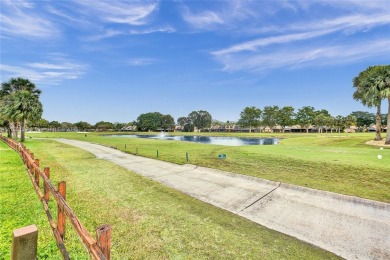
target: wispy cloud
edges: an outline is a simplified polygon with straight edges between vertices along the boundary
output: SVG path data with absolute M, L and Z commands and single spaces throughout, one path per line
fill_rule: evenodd
M 364 13 L 346 15 L 338 17 L 326 18 L 321 18 L 309 21 L 302 22 L 298 22 L 282 25 L 276 25 L 264 26 L 260 28 L 253 28 L 243 29 L 250 34 L 275 33 L 292 33 L 323 30 L 337 31 L 341 31 L 347 34 L 349 34 L 364 30 L 368 30 L 374 27 L 384 25 L 390 24 L 390 16 L 385 12 L 380 12 L 373 14 L 362 14 Z
M 335 19 L 318 21 L 312 23 L 302 24 L 294 24 L 287 26 L 284 28 L 272 28 L 278 32 L 283 31 L 305 31 L 307 32 L 294 33 L 281 35 L 262 38 L 241 43 L 212 53 L 214 55 L 222 55 L 245 51 L 254 51 L 261 47 L 276 44 L 287 43 L 296 41 L 300 41 L 322 36 L 340 31 L 348 34 L 354 32 L 371 28 L 375 26 L 390 24 L 390 16 L 386 14 L 387 15 L 379 15 L 371 16 L 357 15 L 341 17 Z
M 217 56 L 230 54 L 239 52 L 248 51 L 254 51 L 261 47 L 262 47 L 274 44 L 288 43 L 294 41 L 305 40 L 327 34 L 335 30 L 324 30 L 322 31 L 317 31 L 302 33 L 292 34 L 262 38 L 246 42 L 232 46 L 228 48 L 213 52 L 212 54 Z
M 108 1 L 104 0 L 99 1 L 89 0 L 76 0 L 75 3 L 80 5 L 84 8 L 86 12 L 90 12 L 96 15 L 93 16 L 106 22 L 123 24 L 136 25 L 142 25 L 146 23 L 146 18 L 150 15 L 156 10 L 158 6 L 158 2 L 142 1 L 130 1 L 112 0 Z
M 255 72 L 278 68 L 286 68 L 290 69 L 311 66 L 318 66 L 344 64 L 351 63 L 371 57 L 380 56 L 390 53 L 390 38 L 373 41 L 347 43 L 329 46 L 325 45 L 307 46 L 291 46 L 288 48 L 277 49 L 273 51 L 261 51 L 254 53 L 240 53 L 225 55 L 215 56 L 216 59 L 224 65 L 224 70 L 229 71 L 234 71 L 243 70 Z
M 176 31 L 173 27 L 167 26 L 163 27 L 149 28 L 148 29 L 140 30 L 131 30 L 130 29 L 129 34 L 136 35 L 142 34 L 159 33 L 172 33 Z
M 28 78 L 36 83 L 46 85 L 48 86 L 53 85 L 58 85 L 65 80 L 71 80 L 81 78 L 87 69 L 86 65 L 77 63 L 73 61 L 64 58 L 56 54 L 55 54 L 49 62 L 35 62 L 18 65 L 4 64 L 0 64 L 0 68 L 2 81 L 5 81 L 13 77 L 23 77 Z
M 64 2 L 56 2 L 57 6 L 48 5 L 43 9 L 50 14 L 53 19 L 59 23 L 64 24 L 67 26 L 75 28 L 79 30 L 90 30 L 95 27 L 96 27 L 94 19 L 89 19 L 87 16 L 83 15 L 82 10 L 76 9 L 72 9 L 72 6 L 70 6 Z
M 193 27 L 198 29 L 207 30 L 207 31 L 217 29 L 227 29 L 236 28 L 242 21 L 255 18 L 257 14 L 252 7 L 256 4 L 256 1 L 246 0 L 247 1 L 237 0 L 232 0 L 228 1 L 220 1 L 210 2 L 211 6 L 207 5 L 207 9 L 196 10 L 189 7 L 191 6 L 189 5 L 182 6 L 181 11 L 181 15 L 184 20 Z
M 94 36 L 89 36 L 85 38 L 88 41 L 99 41 L 103 39 L 109 38 L 121 35 L 125 35 L 127 33 L 119 30 L 115 30 L 109 29 L 99 34 L 93 35 Z
M 185 10 L 182 15 L 184 20 L 186 21 L 193 26 L 197 28 L 210 28 L 210 26 L 217 24 L 222 24 L 225 22 L 224 21 L 221 16 L 217 13 L 212 11 L 205 11 L 195 14 L 191 12 L 188 8 L 185 8 Z
M 292 22 L 288 19 L 281 24 L 275 23 L 257 28 L 243 29 L 251 35 L 267 35 L 250 40 L 245 41 L 211 52 L 212 56 L 224 66 L 224 70 L 234 71 L 239 70 L 261 71 L 269 69 L 286 67 L 293 68 L 317 65 L 327 65 L 354 62 L 358 60 L 388 54 L 390 49 L 390 39 L 385 35 L 381 35 L 370 41 L 364 38 L 364 33 L 372 29 L 390 27 L 390 17 L 386 8 L 380 9 L 378 4 L 355 4 L 349 0 L 342 1 L 342 7 L 337 6 L 338 1 L 323 1 L 319 0 L 316 4 L 310 1 L 297 3 L 293 2 L 283 2 L 282 8 L 289 9 L 300 16 Z M 311 18 L 300 19 L 305 12 L 310 12 L 315 4 L 328 5 L 334 12 L 326 13 L 317 18 Z M 337 7 L 337 11 L 333 10 Z
M 176 31 L 174 28 L 167 26 L 165 27 L 161 27 L 142 29 L 133 29 L 128 31 L 124 30 L 120 30 L 108 29 L 99 34 L 93 35 L 94 36 L 89 36 L 85 38 L 88 41 L 99 41 L 105 39 L 123 35 L 139 35 L 155 33 L 172 33 Z
M 156 63 L 156 60 L 151 58 L 135 58 L 127 61 L 126 64 L 130 65 L 131 66 L 141 66 L 150 65 Z
M 60 32 L 58 28 L 49 20 L 37 13 L 34 7 L 34 4 L 28 1 L 11 1 L 5 0 L 0 2 L 0 6 L 2 10 L 0 14 L 0 31 L 3 36 L 6 35 L 27 37 L 40 38 L 49 38 L 57 36 Z

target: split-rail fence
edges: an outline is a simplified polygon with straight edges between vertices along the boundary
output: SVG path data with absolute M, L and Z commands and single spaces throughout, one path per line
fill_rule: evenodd
M 70 259 L 64 243 L 66 228 L 66 220 L 68 219 L 83 244 L 87 250 L 92 259 L 105 260 L 110 260 L 111 238 L 111 226 L 106 224 L 99 226 L 96 230 L 97 236 L 96 240 L 91 236 L 82 224 L 66 201 L 66 182 L 63 181 L 58 184 L 58 189 L 56 189 L 50 181 L 50 168 L 46 166 L 42 172 L 39 163 L 39 159 L 34 159 L 34 154 L 21 143 L 18 143 L 13 140 L 0 135 L 0 139 L 13 149 L 18 152 L 27 168 L 28 173 L 38 197 L 42 203 L 47 216 L 59 249 L 64 259 Z M 49 209 L 48 203 L 50 199 L 50 195 L 51 193 L 56 202 L 58 207 L 57 214 L 57 224 L 55 221 Z M 43 179 L 43 192 L 41 191 L 40 184 L 40 179 Z

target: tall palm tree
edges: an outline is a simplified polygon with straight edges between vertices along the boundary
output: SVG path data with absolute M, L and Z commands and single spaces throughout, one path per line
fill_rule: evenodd
M 353 86 L 356 87 L 356 91 L 354 92 L 353 97 L 356 100 L 360 100 L 362 104 L 369 107 L 377 106 L 376 121 L 376 136 L 375 140 L 382 140 L 381 133 L 381 100 L 389 96 L 389 83 L 386 84 L 390 79 L 385 79 L 389 77 L 385 75 L 389 73 L 389 65 L 385 66 L 370 66 L 365 70 L 359 73 L 359 75 L 353 79 Z
M 387 98 L 388 100 L 388 104 L 387 125 L 387 131 L 385 144 L 390 144 L 390 65 L 385 65 L 387 66 L 382 66 L 379 71 L 380 76 L 378 80 L 378 86 L 380 93 L 381 97 L 385 99 Z
M 0 98 L 9 95 L 14 92 L 21 91 L 23 90 L 31 92 L 34 96 L 39 97 L 40 93 L 41 95 L 41 90 L 37 89 L 34 83 L 33 83 L 27 79 L 19 77 L 17 78 L 12 78 L 7 82 L 3 82 L 0 91 Z
M 9 134 L 13 130 L 15 140 L 17 140 L 18 134 L 19 126 L 22 126 L 22 141 L 24 141 L 24 129 L 25 123 L 31 116 L 35 114 L 39 114 L 39 108 L 42 110 L 42 106 L 39 100 L 40 90 L 36 88 L 35 84 L 28 80 L 20 77 L 16 78 L 12 78 L 7 82 L 2 83 L 0 91 L 0 102 L 2 103 L 0 107 L 0 112 L 2 119 L 9 123 L 6 126 Z M 22 104 L 26 104 L 30 102 L 32 106 L 31 108 L 31 112 L 22 112 L 28 110 L 27 108 L 23 108 Z M 17 95 L 15 94 L 20 92 L 24 92 L 24 94 Z M 26 114 L 26 117 L 20 115 L 19 113 Z M 24 100 L 27 98 L 31 98 L 31 101 Z M 18 102 L 21 106 L 18 108 L 17 104 Z M 36 109 L 38 109 L 38 112 L 32 112 Z M 40 104 L 36 104 L 37 101 Z M 40 111 L 40 116 L 42 113 Z M 29 95 L 26 93 L 30 93 Z
M 21 142 L 25 142 L 25 126 L 27 121 L 30 120 L 32 121 L 37 120 L 41 117 L 43 110 L 42 105 L 37 97 L 32 93 L 26 90 L 22 90 L 10 94 L 4 97 L 1 102 L 0 110 L 0 114 L 4 117 L 9 119 L 13 123 L 14 127 L 14 137 L 17 141 L 18 133 L 19 124 L 20 125 L 21 131 Z

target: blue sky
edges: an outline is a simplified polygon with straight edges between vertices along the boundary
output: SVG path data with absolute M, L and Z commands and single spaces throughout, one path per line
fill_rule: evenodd
M 1 83 L 18 76 L 29 78 L 43 91 L 41 98 L 44 108 L 44 118 L 48 120 L 75 122 L 82 120 L 94 123 L 98 121 L 129 122 L 134 120 L 142 113 L 158 111 L 176 117 L 185 116 L 194 110 L 208 110 L 217 121 L 237 120 L 242 109 L 247 106 L 263 107 L 268 105 L 291 106 L 298 108 L 309 105 L 319 109 L 326 109 L 333 115 L 346 115 L 355 110 L 376 111 L 364 107 L 352 99 L 352 78 L 370 65 L 390 64 L 390 4 L 388 0 L 324 0 L 190 1 L 150 1 L 30 0 L 0 0 L 1 16 L 0 33 L 1 47 Z

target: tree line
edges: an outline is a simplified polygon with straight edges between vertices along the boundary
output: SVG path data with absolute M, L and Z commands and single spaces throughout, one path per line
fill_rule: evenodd
M 355 111 L 347 116 L 331 116 L 326 109 L 317 110 L 309 106 L 299 109 L 296 113 L 294 108 L 290 106 L 286 107 L 270 106 L 262 109 L 254 107 L 245 107 L 241 113 L 239 121 L 228 121 L 224 122 L 213 119 L 210 113 L 204 110 L 196 111 L 192 111 L 188 116 L 180 117 L 175 121 L 171 115 L 164 115 L 158 112 L 143 113 L 134 121 L 127 123 L 100 121 L 95 124 L 91 124 L 87 122 L 81 121 L 74 123 L 67 122 L 49 121 L 44 119 L 28 122 L 28 129 L 33 130 L 60 131 L 120 131 L 128 126 L 132 126 L 139 131 L 170 131 L 174 130 L 176 126 L 180 126 L 180 130 L 186 132 L 193 132 L 195 128 L 201 131 L 209 131 L 210 126 L 217 125 L 224 126 L 224 125 L 248 127 L 251 132 L 257 127 L 270 127 L 272 131 L 275 126 L 280 126 L 283 130 L 288 126 L 299 125 L 308 131 L 310 127 L 315 126 L 320 129 L 326 127 L 336 129 L 343 129 L 354 124 L 362 131 L 366 131 L 369 126 L 376 123 L 376 114 L 363 111 Z M 381 114 L 382 126 L 387 124 L 387 114 Z
M 269 127 L 272 132 L 276 126 L 280 126 L 283 133 L 287 127 L 290 127 L 294 125 L 298 125 L 308 133 L 310 128 L 314 126 L 321 132 L 324 128 L 329 128 L 333 129 L 338 128 L 338 130 L 343 129 L 356 124 L 357 120 L 355 116 L 351 115 L 344 117 L 339 115 L 335 117 L 331 116 L 329 112 L 325 109 L 317 110 L 311 106 L 305 106 L 299 109 L 295 113 L 295 109 L 291 106 L 287 106 L 280 108 L 277 106 L 266 106 L 262 109 L 253 106 L 244 108 L 241 112 L 239 121 L 237 123 L 242 126 L 249 128 L 249 132 L 251 132 L 253 128 L 258 127 L 262 128 Z
M 50 122 L 41 118 L 44 109 L 39 99 L 41 92 L 30 80 L 22 78 L 13 78 L 3 83 L 0 92 L 0 127 L 6 130 L 9 137 L 18 138 L 18 132 L 21 131 L 21 141 L 24 141 L 26 127 L 33 129 L 43 129 L 51 131 L 118 131 L 130 126 L 139 131 L 170 131 L 179 126 L 182 131 L 191 132 L 195 130 L 202 131 L 209 130 L 212 124 L 233 124 L 248 128 L 250 133 L 255 128 L 269 127 L 271 131 L 278 125 L 284 133 L 287 126 L 299 125 L 308 132 L 310 127 L 315 126 L 320 132 L 324 129 L 342 129 L 354 125 L 364 129 L 374 123 L 376 124 L 376 140 L 381 140 L 381 133 L 383 126 L 387 124 L 387 131 L 386 144 L 390 144 L 390 65 L 368 67 L 353 79 L 353 87 L 356 89 L 352 97 L 368 107 L 376 107 L 377 111 L 375 115 L 371 113 L 362 111 L 356 111 L 347 116 L 333 116 L 325 109 L 317 110 L 311 106 L 305 106 L 297 110 L 291 106 L 280 107 L 276 106 L 266 106 L 262 109 L 253 106 L 244 108 L 241 112 L 238 122 L 229 122 L 223 123 L 213 119 L 210 113 L 204 110 L 193 111 L 186 116 L 179 117 L 176 122 L 171 115 L 158 112 L 142 113 L 135 121 L 128 123 L 115 123 L 100 121 L 93 125 L 83 121 L 75 123 L 52 121 Z M 389 99 L 388 114 L 381 114 L 381 103 L 383 99 Z

